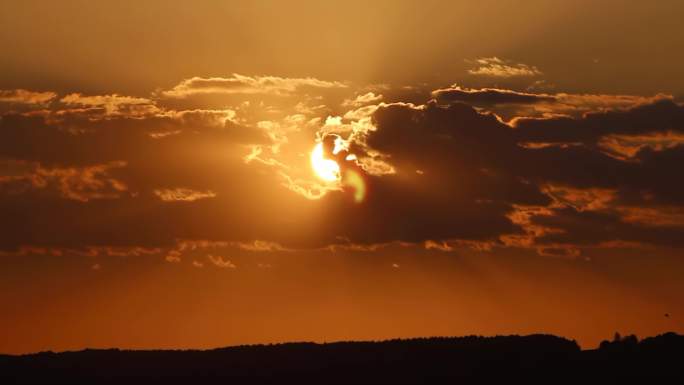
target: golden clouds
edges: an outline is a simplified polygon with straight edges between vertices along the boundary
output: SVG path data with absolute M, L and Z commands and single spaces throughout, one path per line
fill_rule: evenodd
M 317 79 L 235 75 L 223 78 L 190 77 L 170 90 L 175 96 L 158 91 L 145 96 L 68 94 L 32 111 L 2 113 L 0 150 L 6 160 L 0 181 L 5 207 L 27 207 L 27 200 L 57 199 L 60 204 L 79 202 L 82 216 L 97 217 L 96 203 L 111 211 L 148 212 L 148 217 L 113 218 L 118 222 L 98 223 L 83 245 L 106 245 L 106 235 L 119 226 L 133 229 L 119 242 L 153 249 L 184 239 L 213 239 L 216 245 L 186 244 L 166 249 L 168 261 L 181 262 L 188 252 L 198 261 L 198 252 L 220 255 L 230 252 L 280 253 L 295 250 L 326 250 L 344 236 L 346 250 L 373 250 L 396 241 L 429 250 L 449 251 L 459 247 L 482 250 L 511 247 L 537 250 L 541 254 L 558 254 L 619 241 L 662 244 L 675 242 L 679 216 L 667 217 L 659 207 L 679 207 L 678 184 L 668 190 L 666 176 L 658 171 L 680 157 L 681 108 L 670 96 L 606 95 L 525 92 L 501 88 L 444 87 L 425 93 L 423 102 L 394 101 L 406 95 L 406 88 L 384 87 L 381 95 L 364 86 Z M 649 221 L 671 232 L 666 235 L 637 231 Z M 21 246 L 38 238 L 26 231 L 6 243 Z M 314 146 L 327 138 L 336 138 L 331 154 L 323 154 L 322 146 Z M 54 214 L 28 211 L 32 215 L 49 224 Z M 591 228 L 613 227 L 613 232 L 584 234 Z M 71 234 L 88 234 L 75 224 Z M 509 114 L 513 119 L 508 123 L 496 115 Z M 240 99 L 225 98 L 221 95 L 240 95 Z M 166 226 L 152 225 L 162 219 Z
M 617 190 L 613 189 L 589 188 L 583 189 L 551 184 L 542 187 L 542 191 L 553 199 L 556 204 L 561 205 L 567 205 L 573 207 L 576 211 L 593 210 L 599 210 L 608 208 L 611 202 L 616 198 Z
M 215 256 L 211 254 L 207 256 L 210 261 L 217 267 L 222 268 L 235 269 L 237 266 L 229 260 L 221 256 Z
M 383 94 L 377 94 L 377 95 L 373 92 L 367 92 L 369 93 L 361 94 L 357 95 L 354 99 L 345 99 L 341 105 L 345 107 L 359 107 L 368 104 L 376 103 L 380 102 L 383 98 Z
M 116 95 L 118 94 L 85 96 L 79 93 L 74 93 L 66 95 L 59 101 L 68 106 L 80 106 L 94 108 L 103 108 L 105 115 L 115 115 L 124 114 L 128 116 L 141 116 L 155 113 L 159 111 L 152 100 L 145 98 Z
M 633 159 L 641 150 L 646 149 L 657 151 L 674 148 L 680 145 L 684 144 L 684 134 L 668 130 L 659 132 L 637 135 L 606 135 L 600 139 L 598 145 L 608 153 L 625 160 Z
M 467 71 L 469 74 L 474 75 L 506 78 L 515 77 L 531 77 L 540 75 L 543 73 L 536 67 L 521 63 L 517 63 L 507 60 L 503 60 L 495 56 L 493 57 L 487 57 L 479 58 L 475 60 L 476 67 Z
M 8 103 L 29 104 L 45 104 L 54 99 L 58 95 L 54 92 L 36 92 L 23 89 L 16 89 L 14 90 L 0 90 L 0 102 Z
M 250 251 L 267 252 L 271 252 L 290 251 L 290 250 L 275 242 L 266 241 L 262 240 L 255 240 L 252 242 L 237 242 L 236 245 L 241 249 Z
M 197 200 L 204 199 L 212 198 L 216 197 L 216 193 L 210 190 L 202 191 L 193 190 L 188 188 L 175 188 L 173 189 L 160 189 L 154 190 L 155 195 L 157 195 L 162 201 L 167 202 L 192 202 Z
M 205 94 L 263 94 L 286 95 L 291 94 L 302 88 L 347 88 L 345 84 L 334 81 L 333 82 L 316 79 L 311 77 L 307 78 L 286 78 L 274 76 L 246 76 L 238 74 L 234 74 L 230 77 L 214 77 L 210 78 L 194 77 L 186 79 L 175 86 L 170 90 L 163 91 L 162 95 L 169 97 L 182 98 L 194 95 Z

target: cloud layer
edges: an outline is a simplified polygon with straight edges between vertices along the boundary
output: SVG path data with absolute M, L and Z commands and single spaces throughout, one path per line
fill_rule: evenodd
M 0 130 L 0 207 L 6 214 L 1 220 L 0 249 L 9 254 L 30 250 L 165 250 L 168 261 L 180 261 L 186 252 L 208 249 L 212 256 L 235 250 L 246 252 L 289 252 L 295 250 L 375 250 L 389 245 L 448 252 L 464 246 L 477 249 L 526 248 L 544 255 L 575 257 L 585 248 L 633 246 L 646 247 L 681 247 L 684 233 L 684 180 L 678 167 L 684 160 L 684 108 L 669 95 L 639 96 L 525 92 L 500 88 L 468 88 L 455 86 L 434 89 L 422 102 L 400 100 L 404 90 L 384 87 L 382 96 L 360 86 L 312 78 L 234 75 L 223 78 L 189 77 L 168 90 L 144 96 L 65 94 L 19 90 L 2 90 Z M 361 204 L 354 200 L 349 187 L 316 179 L 308 157 L 314 143 L 331 134 L 337 134 L 351 157 L 340 161 L 357 172 L 367 192 Z M 531 76 L 540 73 L 536 68 L 492 58 L 478 60 L 478 73 L 496 76 Z M 235 268 L 229 260 L 216 256 L 194 264 Z M 213 105 L 204 99 L 207 95 L 230 96 Z

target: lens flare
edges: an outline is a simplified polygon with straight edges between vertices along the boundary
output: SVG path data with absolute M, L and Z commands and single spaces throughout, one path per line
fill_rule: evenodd
M 340 168 L 336 161 L 324 157 L 323 143 L 318 143 L 314 148 L 311 154 L 311 165 L 316 175 L 321 179 L 328 182 L 338 181 L 340 178 Z
M 363 178 L 357 171 L 353 170 L 347 170 L 345 173 L 344 184 L 351 187 L 354 191 L 354 200 L 357 204 L 364 200 L 366 193 L 366 188 L 365 183 Z

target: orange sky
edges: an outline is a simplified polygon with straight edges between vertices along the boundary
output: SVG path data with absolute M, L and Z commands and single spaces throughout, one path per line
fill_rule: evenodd
M 586 348 L 615 333 L 644 335 L 684 330 L 683 272 L 684 206 L 684 112 L 679 1 L 644 4 L 608 0 L 599 7 L 590 1 L 546 2 L 360 2 L 235 2 L 28 2 L 0 4 L 0 208 L 0 305 L 7 310 L 0 319 L 0 353 L 108 347 L 135 348 L 204 348 L 238 344 L 303 340 L 324 341 L 467 334 L 552 333 L 575 339 Z M 322 142 L 324 162 L 337 162 L 332 174 L 315 173 L 310 152 Z

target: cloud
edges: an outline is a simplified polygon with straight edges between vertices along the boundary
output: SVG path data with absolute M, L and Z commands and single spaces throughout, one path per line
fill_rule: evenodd
M 682 235 L 684 230 L 681 225 L 658 226 L 644 225 L 637 223 L 631 223 L 623 219 L 620 213 L 612 210 L 594 211 L 577 211 L 569 207 L 554 209 L 552 215 L 537 216 L 532 218 L 533 223 L 559 230 L 547 233 L 535 240 L 538 247 L 551 247 L 558 244 L 573 248 L 599 246 L 608 242 L 630 242 L 634 244 L 648 244 L 656 246 L 675 247 L 684 247 Z
M 589 112 L 605 112 L 613 110 L 625 110 L 644 105 L 656 103 L 662 101 L 673 100 L 672 95 L 660 93 L 652 96 L 630 95 L 590 94 L 578 94 L 558 93 L 553 95 L 558 104 L 550 106 L 548 113 L 573 115 L 577 116 Z
M 284 172 L 279 173 L 283 180 L 282 185 L 291 191 L 296 193 L 310 200 L 317 200 L 323 198 L 329 191 L 341 191 L 342 187 L 336 184 L 325 183 L 323 182 L 300 179 L 293 178 Z
M 545 102 L 555 102 L 556 98 L 550 95 L 526 93 L 509 90 L 492 88 L 474 89 L 463 88 L 455 85 L 448 88 L 435 90 L 431 94 L 440 101 L 451 102 L 462 102 L 474 105 L 480 105 L 491 106 L 501 104 L 531 104 Z
M 209 249 L 215 250 L 227 247 L 229 243 L 225 241 L 214 241 L 202 239 L 177 239 L 174 246 L 167 251 L 165 259 L 170 262 L 180 262 L 185 255 L 187 254 L 199 251 L 203 251 Z
M 147 117 L 163 115 L 163 109 L 159 108 L 153 100 L 146 98 L 128 96 L 124 96 L 116 94 L 104 95 L 85 95 L 78 93 L 72 93 L 61 98 L 60 102 L 68 108 L 59 110 L 47 114 L 56 121 L 65 119 L 65 117 L 72 116 L 77 118 L 84 117 L 90 120 L 109 119 L 121 117 L 132 119 L 142 119 Z
M 285 78 L 274 76 L 247 76 L 234 74 L 230 77 L 213 77 L 209 78 L 195 77 L 189 78 L 182 81 L 171 89 L 161 92 L 163 96 L 175 98 L 182 98 L 194 95 L 203 94 L 263 94 L 286 95 L 290 94 L 302 88 L 346 88 L 346 85 L 335 81 L 325 81 L 310 77 L 306 78 Z
M 536 67 L 521 63 L 516 63 L 506 60 L 499 59 L 498 57 L 485 57 L 474 60 L 476 67 L 467 71 L 469 74 L 473 75 L 504 78 L 519 77 L 531 77 L 540 75 L 543 73 Z
M 0 102 L 6 103 L 25 104 L 46 104 L 53 100 L 58 95 L 55 93 L 50 91 L 44 92 L 36 92 L 23 89 L 16 89 L 14 90 L 0 90 Z
M 239 242 L 235 243 L 239 248 L 244 250 L 258 252 L 270 252 L 291 251 L 276 242 L 273 242 L 261 240 L 256 240 L 252 242 Z
M 515 130 L 516 135 L 521 139 L 530 142 L 561 143 L 581 143 L 593 146 L 603 139 L 615 138 L 625 141 L 631 137 L 636 141 L 649 141 L 656 147 L 667 147 L 668 137 L 657 139 L 665 135 L 669 135 L 673 142 L 684 126 L 684 109 L 670 99 L 657 97 L 648 104 L 649 99 L 637 98 L 636 103 L 629 108 L 611 109 L 589 112 L 580 117 L 560 116 L 554 116 L 546 118 L 522 118 L 514 119 L 511 123 Z M 655 146 L 656 142 L 660 142 L 659 146 Z
M 578 257 L 581 253 L 579 249 L 572 247 L 567 247 L 559 246 L 557 247 L 551 246 L 549 247 L 543 246 L 537 248 L 538 255 L 557 258 L 568 258 L 572 259 Z
M 451 247 L 446 241 L 436 242 L 432 240 L 425 240 L 424 245 L 425 249 L 429 250 L 433 249 L 441 251 L 453 251 L 453 247 Z
M 560 249 L 569 255 L 576 255 L 574 249 L 619 241 L 637 240 L 641 243 L 672 245 L 684 231 L 675 217 L 652 222 L 669 224 L 668 230 L 661 233 L 645 230 L 642 224 L 637 225 L 622 207 L 627 204 L 654 207 L 681 202 L 677 195 L 684 193 L 684 185 L 668 171 L 684 154 L 684 147 L 677 142 L 671 127 L 684 128 L 682 117 L 684 108 L 667 99 L 655 103 L 636 106 L 630 109 L 591 113 L 575 118 L 541 118 L 517 121 L 513 129 L 492 116 L 480 113 L 463 104 L 414 106 L 397 104 L 382 106 L 373 116 L 376 129 L 366 132 L 362 146 L 384 153 L 401 178 L 421 178 L 421 184 L 430 192 L 441 192 L 430 197 L 420 197 L 385 210 L 406 213 L 407 207 L 426 209 L 426 200 L 448 210 L 459 207 L 452 215 L 463 219 L 468 211 L 468 203 L 480 209 L 478 216 L 492 215 L 492 220 L 499 215 L 510 219 L 509 228 L 484 225 L 490 232 L 489 238 L 511 246 L 537 248 L 541 254 L 558 254 Z M 427 223 L 420 235 L 428 239 L 429 248 L 451 248 L 445 240 L 487 240 L 469 235 L 444 212 L 427 212 L 425 218 L 408 216 L 406 220 Z M 632 161 L 616 159 L 597 144 L 607 135 L 642 135 L 660 131 L 671 132 L 640 149 Z M 524 142 L 575 144 L 571 146 L 520 147 Z M 485 208 L 497 202 L 504 209 L 498 214 Z M 586 218 L 581 229 L 572 222 Z M 425 171 L 423 175 L 410 177 L 415 170 Z M 430 221 L 438 220 L 441 226 L 429 226 Z M 616 231 L 600 230 L 608 224 Z M 391 178 L 380 178 L 380 183 L 389 183 Z M 449 227 L 451 234 L 444 234 L 443 227 Z M 442 237 L 428 236 L 441 231 Z M 439 201 L 440 196 L 448 197 L 448 201 Z M 400 188 L 394 194 L 401 196 Z
M 354 99 L 346 99 L 342 102 L 342 106 L 347 107 L 359 107 L 367 104 L 371 104 L 380 102 L 383 98 L 383 94 L 377 94 L 377 95 L 373 92 L 367 92 L 369 93 L 357 95 Z
M 225 108 L 223 109 L 198 109 L 174 111 L 166 111 L 160 116 L 167 116 L 179 120 L 183 125 L 218 127 L 224 127 L 232 123 L 237 123 L 235 110 Z
M 29 163 L 21 161 L 4 161 L 3 163 L 7 170 L 4 174 L 0 173 L 0 191 L 11 193 L 20 193 L 28 189 L 52 189 L 58 191 L 63 198 L 84 202 L 95 199 L 115 199 L 128 190 L 126 184 L 119 180 L 110 176 L 110 170 L 127 166 L 125 162 L 119 161 L 82 167 L 55 167 L 51 168 L 42 166 L 38 163 Z
M 350 120 L 357 121 L 361 121 L 362 119 L 370 117 L 376 111 L 379 106 L 377 105 L 369 105 L 365 106 L 352 110 L 348 111 L 344 114 L 344 118 Z
M 616 208 L 621 214 L 621 221 L 632 224 L 636 224 L 649 227 L 684 227 L 684 207 L 678 206 L 650 207 L 630 207 L 624 206 Z
M 367 177 L 368 190 L 372 191 L 364 205 L 362 213 L 339 214 L 341 218 L 350 218 L 346 236 L 356 242 L 370 240 L 367 234 L 363 234 L 363 229 L 373 228 L 374 242 L 398 240 L 413 242 L 448 239 L 493 240 L 503 233 L 520 231 L 505 215 L 510 208 L 506 198 L 502 193 L 517 195 L 523 201 L 546 202 L 547 198 L 530 186 L 508 177 L 486 176 L 479 170 L 486 166 L 474 156 L 481 157 L 480 147 L 489 146 L 491 151 L 496 151 L 497 143 L 491 143 L 488 138 L 510 138 L 510 129 L 491 116 L 483 115 L 469 107 L 461 105 L 443 108 L 433 104 L 422 106 L 399 104 L 388 104 L 379 108 L 373 116 L 374 128 L 354 138 L 354 144 L 365 151 L 376 151 L 391 163 L 395 173 Z M 383 218 L 383 224 L 376 223 L 375 217 Z M 475 185 L 473 180 L 489 181 Z M 417 174 L 414 170 L 424 170 L 423 174 Z M 362 158 L 367 154 L 358 154 Z
M 671 131 L 670 130 L 639 135 L 611 134 L 603 136 L 598 142 L 598 146 L 607 152 L 622 159 L 634 159 L 642 149 L 647 149 L 654 151 L 662 151 L 666 149 L 673 149 L 684 144 L 684 133 Z
M 69 254 L 81 256 L 92 257 L 102 256 L 103 257 L 137 257 L 147 255 L 156 255 L 162 253 L 161 248 L 148 248 L 137 246 L 122 247 L 118 246 L 82 246 L 77 248 L 59 247 L 47 247 L 31 245 L 22 245 L 11 251 L 0 251 L 0 256 L 16 256 L 39 255 L 61 256 Z
M 480 251 L 490 251 L 501 244 L 498 240 L 482 241 L 472 240 L 452 239 L 450 240 L 442 240 L 438 242 L 431 240 L 426 240 L 423 245 L 424 249 L 429 250 L 437 250 L 443 252 L 450 252 L 455 250 L 459 247 Z
M 409 248 L 416 247 L 417 244 L 413 242 L 396 241 L 392 241 L 372 243 L 368 242 L 364 243 L 355 243 L 350 238 L 342 236 L 337 236 L 334 242 L 320 249 L 334 252 L 338 252 L 342 251 L 347 252 L 375 252 L 382 249 L 388 249 L 392 248 L 396 249 L 401 248 Z
M 202 199 L 212 198 L 216 197 L 216 193 L 210 190 L 202 191 L 194 190 L 187 188 L 176 188 L 172 189 L 158 189 L 154 190 L 154 194 L 158 196 L 162 201 L 167 202 L 191 202 Z
M 137 97 L 123 96 L 115 94 L 107 95 L 102 95 L 86 96 L 79 93 L 73 93 L 67 95 L 60 99 L 61 102 L 67 105 L 72 105 L 88 107 L 102 107 L 108 115 L 119 113 L 122 109 L 127 108 L 133 110 L 138 106 L 142 106 L 146 109 L 154 108 L 153 103 L 150 99 Z
M 611 189 L 589 188 L 581 189 L 565 186 L 549 184 L 542 187 L 542 191 L 553 199 L 556 204 L 561 206 L 565 205 L 573 207 L 576 211 L 593 210 L 599 210 L 607 208 L 611 202 L 615 199 L 617 190 Z
M 216 256 L 209 254 L 211 255 L 207 255 L 208 259 L 216 266 L 220 268 L 225 268 L 234 269 L 238 267 L 229 260 L 225 259 L 221 256 Z
M 62 114 L 63 110 L 57 109 L 41 115 L 12 113 L 3 115 L 0 121 L 0 158 L 8 158 L 39 162 L 44 165 L 54 165 L 62 167 L 66 165 L 82 166 L 94 163 L 103 163 L 135 157 L 145 157 L 141 161 L 151 162 L 166 156 L 175 147 L 175 151 L 207 149 L 216 145 L 216 149 L 231 150 L 230 146 L 255 145 L 269 142 L 268 138 L 257 129 L 234 122 L 235 112 L 231 110 L 166 110 L 159 114 L 130 117 L 119 110 L 119 114 L 104 118 L 101 112 L 94 116 L 90 111 L 82 112 L 71 111 L 67 114 Z
M 643 105 L 651 104 L 661 101 L 672 100 L 672 95 L 658 94 L 651 96 L 624 95 L 588 94 L 579 94 L 557 93 L 553 94 L 524 92 L 500 88 L 466 88 L 454 85 L 450 87 L 434 90 L 431 95 L 436 98 L 439 103 L 464 103 L 490 111 L 507 119 L 522 119 L 539 117 L 543 118 L 564 116 L 579 117 L 587 113 L 626 110 Z
M 114 94 L 87 96 L 77 92 L 36 111 L 0 113 L 0 213 L 0 251 L 44 250 L 48 253 L 75 250 L 84 253 L 127 253 L 136 248 L 151 250 L 171 262 L 202 261 L 206 256 L 317 251 L 371 253 L 386 249 L 410 247 L 422 252 L 450 252 L 465 248 L 487 251 L 505 247 L 526 248 L 544 255 L 575 256 L 587 248 L 623 247 L 627 245 L 680 247 L 683 233 L 682 213 L 684 186 L 676 167 L 684 162 L 684 108 L 668 96 L 544 94 L 492 88 L 471 89 L 455 86 L 436 90 L 432 96 L 422 93 L 422 101 L 382 103 L 377 95 L 350 86 L 336 99 L 318 98 L 327 88 L 306 83 L 291 85 L 256 81 L 233 87 L 263 87 L 246 95 L 250 102 L 211 107 L 195 101 L 133 97 Z M 365 199 L 358 203 L 347 186 L 320 181 L 312 173 L 309 156 L 315 142 L 330 134 L 341 135 L 348 153 L 339 156 L 343 168 L 357 172 L 367 191 Z M 266 95 L 292 95 L 278 103 L 258 103 Z M 209 87 L 201 82 L 187 84 L 191 89 Z M 506 111 L 514 118 L 508 121 L 499 118 Z M 399 97 L 383 90 L 387 101 Z M 346 98 L 350 111 L 340 106 Z

